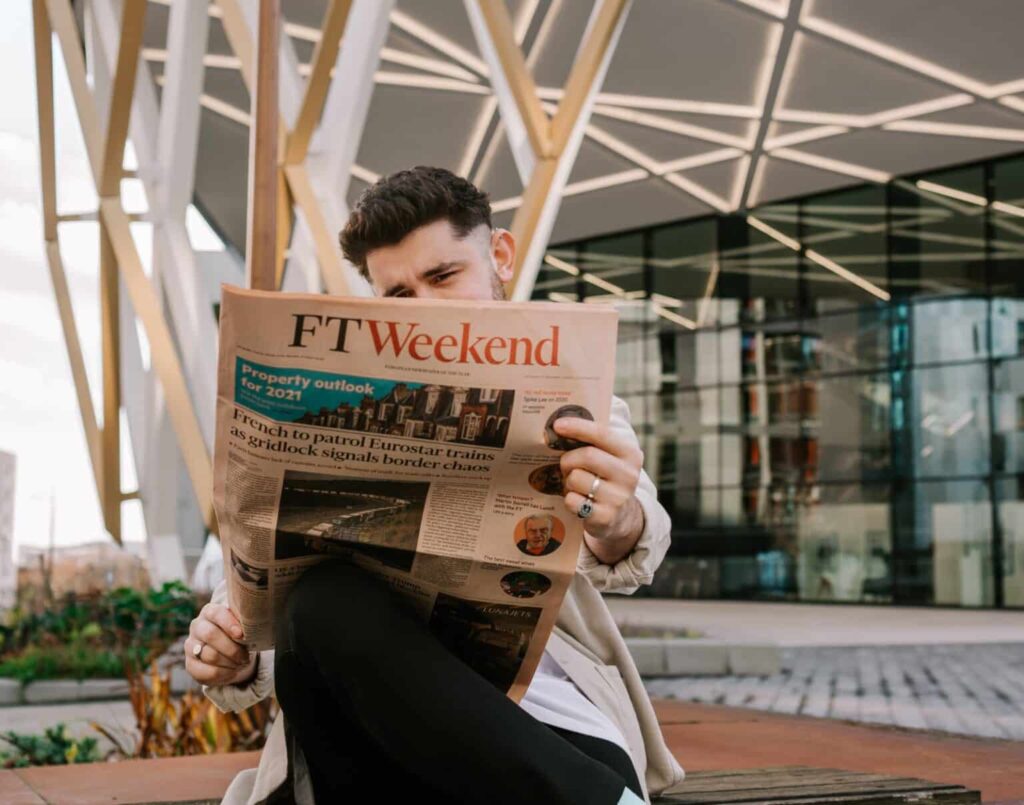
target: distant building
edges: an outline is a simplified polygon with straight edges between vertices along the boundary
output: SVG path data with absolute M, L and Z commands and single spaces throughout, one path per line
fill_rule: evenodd
M 13 533 L 15 490 L 16 458 L 14 454 L 0 451 L 0 610 L 9 608 L 15 604 L 17 583 L 13 552 Z
M 47 583 L 51 588 L 53 597 L 58 599 L 67 594 L 88 595 L 123 587 L 144 590 L 149 588 L 150 580 L 145 561 L 143 543 L 126 543 L 124 548 L 107 540 L 78 545 L 50 548 L 31 546 L 21 546 L 18 558 L 18 595 L 21 605 L 29 609 L 38 609 L 45 605 Z
M 398 383 L 378 401 L 367 394 L 356 407 L 345 402 L 334 409 L 322 408 L 319 413 L 308 412 L 296 421 L 303 424 L 425 439 L 502 447 L 506 440 L 514 394 L 511 390 L 453 387 L 430 384 L 412 388 L 403 383 Z

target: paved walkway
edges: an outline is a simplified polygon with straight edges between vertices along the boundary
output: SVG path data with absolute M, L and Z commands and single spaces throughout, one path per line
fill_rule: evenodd
M 803 765 L 910 776 L 980 789 L 985 803 L 1007 805 L 1024 801 L 1024 743 L 950 736 L 872 726 L 850 725 L 834 721 L 688 703 L 657 701 L 656 708 L 668 745 L 687 771 Z M 97 803 L 216 803 L 237 771 L 257 764 L 256 752 L 239 754 L 0 771 L 0 801 L 7 805 L 93 805 Z
M 899 645 L 1024 642 L 1024 611 L 948 609 L 925 607 L 835 605 L 771 602 L 706 601 L 640 598 L 611 595 L 605 598 L 618 623 L 640 626 L 697 628 L 713 638 L 775 643 L 781 646 L 810 646 Z
M 963 735 L 1024 740 L 1024 642 L 1007 644 L 788 648 L 783 650 L 783 672 L 768 677 L 680 677 L 647 680 L 647 688 L 653 697 L 744 707 L 760 710 L 949 732 Z

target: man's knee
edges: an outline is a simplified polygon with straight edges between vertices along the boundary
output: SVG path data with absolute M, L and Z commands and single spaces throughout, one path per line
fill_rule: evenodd
M 289 593 L 283 613 L 277 624 L 277 645 L 292 645 L 295 641 L 306 642 L 324 637 L 337 638 L 339 629 L 344 632 L 346 641 L 358 639 L 360 632 L 369 627 L 370 619 L 365 618 L 365 613 L 381 606 L 389 594 L 385 587 L 362 570 L 345 561 L 333 559 L 324 561 L 304 572 Z

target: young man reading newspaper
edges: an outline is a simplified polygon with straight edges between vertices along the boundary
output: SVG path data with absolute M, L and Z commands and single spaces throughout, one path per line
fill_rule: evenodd
M 560 418 L 553 425 L 559 436 L 590 445 L 566 451 L 561 458 L 567 514 L 585 519 L 585 532 L 576 572 L 536 675 L 519 705 L 442 647 L 386 588 L 353 566 L 331 559 L 306 572 L 292 591 L 272 649 L 250 657 L 240 643 L 242 629 L 228 607 L 223 582 L 192 625 L 185 647 L 187 669 L 221 710 L 240 710 L 274 692 L 286 716 L 276 723 L 257 770 L 238 775 L 224 802 L 374 802 L 433 793 L 451 803 L 637 803 L 682 781 L 683 771 L 668 751 L 636 669 L 600 593 L 630 593 L 651 580 L 669 545 L 670 522 L 645 471 L 626 403 L 614 397 L 608 427 L 580 418 Z M 420 167 L 384 178 L 362 195 L 341 234 L 342 249 L 382 298 L 505 299 L 503 284 L 511 279 L 516 245 L 509 231 L 492 228 L 488 198 L 468 182 L 442 169 Z

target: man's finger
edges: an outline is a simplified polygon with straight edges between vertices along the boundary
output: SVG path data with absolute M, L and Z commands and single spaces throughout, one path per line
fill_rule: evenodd
M 211 646 L 235 664 L 240 665 L 248 661 L 248 652 L 245 647 L 232 640 L 217 624 L 203 618 L 199 618 L 194 622 L 190 633 L 191 637 Z
M 191 657 L 186 657 L 186 671 L 199 683 L 214 686 L 225 684 L 233 679 L 238 669 L 229 669 L 206 663 Z
M 593 509 L 592 514 L 583 520 L 585 530 L 589 531 L 591 527 L 607 527 L 614 518 L 614 509 L 608 505 L 592 502 Z M 565 505 L 572 514 L 577 517 L 580 506 L 586 498 L 575 492 L 570 492 L 564 497 Z
M 560 460 L 560 465 L 563 477 L 567 478 L 575 469 L 582 469 L 605 480 L 612 479 L 625 478 L 628 468 L 623 464 L 622 460 L 598 447 L 588 446 L 569 451 L 563 454 Z
M 240 640 L 244 637 L 244 633 L 241 624 L 232 612 L 225 605 L 209 603 L 203 609 L 203 613 L 207 619 L 212 621 L 218 625 L 223 631 L 236 640 Z
M 632 451 L 632 447 L 626 439 L 611 432 L 604 426 L 592 421 L 577 417 L 559 417 L 552 426 L 558 435 L 584 442 L 602 449 L 611 454 L 624 458 L 630 455 Z
M 616 508 L 624 503 L 625 499 L 630 496 L 622 486 L 613 481 L 602 479 L 594 496 L 594 501 L 610 505 Z M 595 474 L 582 468 L 576 468 L 571 471 L 566 478 L 565 485 L 566 492 L 573 491 L 585 496 L 589 495 L 594 483 Z
M 191 658 L 204 663 L 226 669 L 236 670 L 243 664 L 221 653 L 213 644 L 194 637 L 190 637 L 185 640 L 184 651 L 186 658 Z M 202 646 L 201 653 L 197 658 L 195 653 L 196 646 Z

